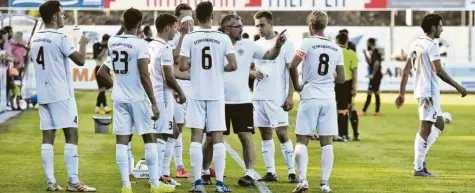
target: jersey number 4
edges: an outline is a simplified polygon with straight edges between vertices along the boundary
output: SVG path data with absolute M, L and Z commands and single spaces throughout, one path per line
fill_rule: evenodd
M 211 55 L 205 52 L 210 50 L 210 47 L 209 46 L 205 46 L 202 50 L 202 68 L 206 70 L 210 69 L 212 66 L 212 59 Z
M 127 74 L 128 70 L 128 53 L 125 51 L 120 51 L 120 55 L 118 51 L 114 51 L 112 52 L 114 56 L 112 63 L 114 72 L 114 73 L 119 74 Z M 115 66 L 115 63 L 118 61 L 124 63 L 124 69 L 122 70 L 117 70 Z
M 44 54 L 43 47 L 42 45 L 39 49 L 38 54 L 36 58 L 36 63 L 39 65 L 41 65 L 43 70 L 45 70 L 44 58 Z
M 329 68 L 329 58 L 328 54 L 324 53 L 321 53 L 319 57 L 318 74 L 322 76 L 327 75 Z

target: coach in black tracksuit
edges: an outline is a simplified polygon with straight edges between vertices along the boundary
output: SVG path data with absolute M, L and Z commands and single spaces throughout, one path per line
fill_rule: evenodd
M 380 98 L 379 91 L 382 78 L 381 65 L 382 59 L 382 55 L 376 47 L 376 39 L 372 38 L 370 38 L 367 43 L 368 47 L 368 51 L 371 53 L 369 57 L 365 54 L 366 60 L 368 63 L 370 71 L 369 78 L 369 80 L 370 78 L 367 98 L 362 112 L 360 112 L 360 115 L 364 116 L 365 115 L 369 105 L 371 102 L 372 94 L 374 93 L 375 94 L 376 102 L 376 108 L 374 113 L 373 111 L 373 115 L 378 116 L 380 113 Z

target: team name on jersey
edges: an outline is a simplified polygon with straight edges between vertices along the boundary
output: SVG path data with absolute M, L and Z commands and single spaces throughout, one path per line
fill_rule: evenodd
M 129 44 L 125 43 L 114 43 L 109 46 L 114 47 L 126 47 L 130 49 L 134 47 L 133 46 Z
M 218 44 L 221 44 L 221 42 L 217 40 L 210 38 L 202 38 L 204 39 L 199 39 L 195 41 L 194 40 L 194 45 L 196 45 L 200 43 L 206 42 Z
M 32 41 L 36 43 L 37 42 L 44 42 L 49 43 L 53 42 L 49 39 L 45 38 L 38 38 L 40 39 L 36 39 Z
M 328 49 L 332 49 L 334 51 L 338 51 L 338 49 L 330 45 L 326 44 L 320 44 L 316 45 L 314 45 L 313 44 L 312 49 L 315 49 L 313 50 L 321 48 Z

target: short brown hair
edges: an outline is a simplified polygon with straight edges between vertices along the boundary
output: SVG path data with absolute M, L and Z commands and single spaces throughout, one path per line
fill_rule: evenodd
M 273 16 L 271 12 L 267 11 L 260 11 L 256 13 L 255 12 L 254 19 L 259 19 L 264 17 L 265 18 L 270 22 L 273 21 Z
M 328 16 L 326 12 L 322 11 L 314 11 L 308 15 L 307 19 L 307 23 L 312 26 L 312 29 L 317 30 L 322 30 L 326 28 L 328 23 Z

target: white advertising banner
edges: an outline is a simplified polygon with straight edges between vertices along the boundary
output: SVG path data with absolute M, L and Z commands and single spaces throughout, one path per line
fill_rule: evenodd
M 86 89 L 90 90 L 94 89 L 98 89 L 98 87 L 96 81 L 95 71 L 96 64 L 94 60 L 87 60 L 84 66 L 78 66 L 71 62 L 72 74 L 73 84 L 73 88 L 78 89 Z

